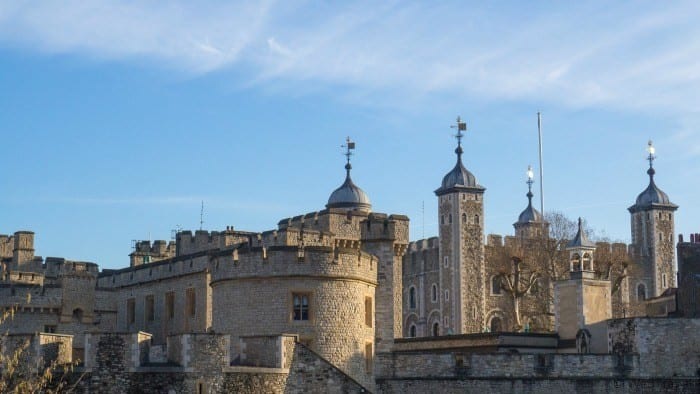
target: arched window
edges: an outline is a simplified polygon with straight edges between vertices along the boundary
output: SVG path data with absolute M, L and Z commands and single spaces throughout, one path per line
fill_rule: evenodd
M 574 271 L 580 271 L 581 269 L 581 258 L 579 254 L 577 253 L 575 253 L 571 258 L 571 270 Z
M 644 284 L 643 283 L 639 283 L 637 287 L 637 299 L 638 301 L 642 301 L 646 300 L 646 288 Z
M 416 337 L 416 326 L 412 324 L 409 329 L 409 337 Z
M 467 221 L 467 217 L 466 213 L 462 213 L 462 223 L 466 223 Z
M 493 317 L 490 322 L 490 332 L 501 332 L 503 328 L 502 327 L 502 322 L 501 318 L 497 317 Z
M 481 222 L 480 221 L 479 215 L 475 215 L 474 218 L 474 224 L 478 224 L 477 225 Z
M 437 322 L 435 322 L 432 327 L 432 335 L 435 336 L 439 336 L 439 323 Z
M 415 309 L 416 307 L 416 301 L 415 288 L 413 287 L 412 286 L 409 290 L 409 308 L 411 309 Z
M 436 284 L 432 284 L 431 297 L 431 299 L 433 303 L 437 302 L 438 294 L 438 289 Z
M 583 261 L 583 269 L 588 271 L 592 271 L 591 260 L 591 255 L 588 253 L 584 253 L 582 263 Z
M 494 295 L 501 295 L 502 293 L 501 282 L 502 278 L 500 276 L 496 275 L 491 278 L 491 294 Z

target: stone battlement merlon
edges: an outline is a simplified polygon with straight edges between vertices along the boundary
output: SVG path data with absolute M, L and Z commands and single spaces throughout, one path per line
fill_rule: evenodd
M 414 253 L 419 252 L 425 250 L 431 250 L 439 248 L 439 237 L 429 237 L 431 238 L 417 240 L 415 241 L 409 242 L 408 249 L 408 253 Z
M 362 224 L 361 229 L 361 238 L 364 242 L 371 241 L 393 241 L 394 243 L 408 245 L 409 243 L 409 218 L 404 215 L 389 215 L 381 213 L 370 213 L 367 218 Z
M 206 250 L 217 249 L 222 249 L 231 245 L 244 242 L 252 242 L 252 239 L 257 236 L 257 233 L 252 232 L 236 231 L 230 226 L 223 232 L 215 231 L 196 230 L 194 234 L 189 230 L 181 231 L 176 234 L 176 256 L 182 256 Z
M 684 240 L 684 238 L 683 234 L 678 234 L 678 243 L 681 244 L 700 244 L 700 233 L 690 233 L 687 241 Z

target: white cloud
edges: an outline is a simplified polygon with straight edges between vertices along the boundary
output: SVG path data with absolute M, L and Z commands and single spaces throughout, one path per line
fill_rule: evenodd
M 565 3 L 540 7 L 530 4 L 480 8 L 462 3 L 440 5 L 391 3 L 330 4 L 262 3 L 237 4 L 201 2 L 90 2 L 69 0 L 37 2 L 6 2 L 0 5 L 0 43 L 48 53 L 67 53 L 127 61 L 154 60 L 197 74 L 227 68 L 240 79 L 263 85 L 285 85 L 344 86 L 346 95 L 365 98 L 370 96 L 400 100 L 406 97 L 436 94 L 499 100 L 508 99 L 558 103 L 574 107 L 592 106 L 676 114 L 695 111 L 700 82 L 700 41 L 692 39 L 700 36 L 700 3 L 644 3 L 614 4 L 607 2 L 574 6 Z

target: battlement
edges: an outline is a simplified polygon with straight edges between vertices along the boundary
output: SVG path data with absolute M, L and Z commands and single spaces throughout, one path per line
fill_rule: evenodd
M 163 240 L 149 241 L 144 240 L 142 241 L 136 241 L 133 247 L 134 251 L 129 255 L 130 259 L 130 265 L 132 266 L 149 263 L 169 258 L 174 257 L 176 253 L 176 243 L 172 241 L 170 243 Z
M 251 237 L 255 236 L 255 233 L 249 232 L 235 231 L 232 226 L 228 226 L 225 231 L 220 232 L 216 231 L 212 231 L 196 230 L 193 236 L 192 231 L 181 231 L 176 234 L 176 256 L 181 256 L 209 250 L 222 249 L 235 244 L 245 242 L 249 242 Z
M 404 215 L 389 215 L 381 213 L 370 213 L 367 218 L 362 224 L 362 241 L 379 241 L 384 240 L 393 241 L 396 243 L 405 244 L 409 244 L 409 218 Z
M 425 250 L 431 250 L 439 248 L 439 237 L 431 237 L 430 238 L 413 241 L 408 244 L 408 253 L 414 253 L 421 252 Z
M 678 243 L 681 244 L 685 244 L 700 245 L 700 233 L 690 233 L 689 236 L 688 241 L 684 241 L 684 237 L 683 234 L 678 234 Z
M 242 247 L 228 251 L 223 251 L 210 257 L 211 264 L 212 285 L 217 282 L 226 280 L 263 277 L 296 277 L 300 276 L 346 278 L 361 280 L 374 284 L 377 280 L 377 257 L 357 249 L 325 246 L 308 246 L 304 247 L 290 246 L 272 246 L 267 248 L 257 247 Z

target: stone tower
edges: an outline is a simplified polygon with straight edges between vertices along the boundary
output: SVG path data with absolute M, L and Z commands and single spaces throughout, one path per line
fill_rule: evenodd
M 458 130 L 458 145 L 455 151 L 457 155 L 457 162 L 454 168 L 443 178 L 441 186 L 435 192 L 438 198 L 440 250 L 439 254 L 440 268 L 439 278 L 441 293 L 440 299 L 444 331 L 449 334 L 481 332 L 484 326 L 485 302 L 484 234 L 483 196 L 486 189 L 478 184 L 474 175 L 465 168 L 462 162 L 463 149 L 461 145 L 462 131 L 466 131 L 466 124 L 458 117 L 456 126 Z
M 653 167 L 653 162 L 655 158 L 655 150 L 650 140 L 648 146 L 648 154 L 649 168 L 646 172 L 649 176 L 649 185 L 637 198 L 635 204 L 628 208 L 631 215 L 632 252 L 634 260 L 640 263 L 641 269 L 632 285 L 631 291 L 636 293 L 638 301 L 642 301 L 647 298 L 659 296 L 668 288 L 675 287 L 674 262 L 674 214 L 678 206 L 670 202 L 668 195 L 659 189 L 654 182 L 655 171 Z
M 530 166 L 528 166 L 527 177 L 528 192 L 526 195 L 528 199 L 528 206 L 519 214 L 518 221 L 513 224 L 516 237 L 523 239 L 532 239 L 544 235 L 545 237 L 548 233 L 548 223 L 544 221 L 542 214 L 533 207 L 532 202 L 533 195 L 532 190 L 533 179 L 534 175 Z
M 576 339 L 578 351 L 582 353 L 594 352 L 599 353 L 607 352 L 607 333 L 605 321 L 612 318 L 611 287 L 609 280 L 599 280 L 595 278 L 594 260 L 595 244 L 586 238 L 581 219 L 579 217 L 577 234 L 567 246 L 569 254 L 570 271 L 568 280 L 563 280 L 555 282 L 555 319 L 556 331 L 562 339 Z

